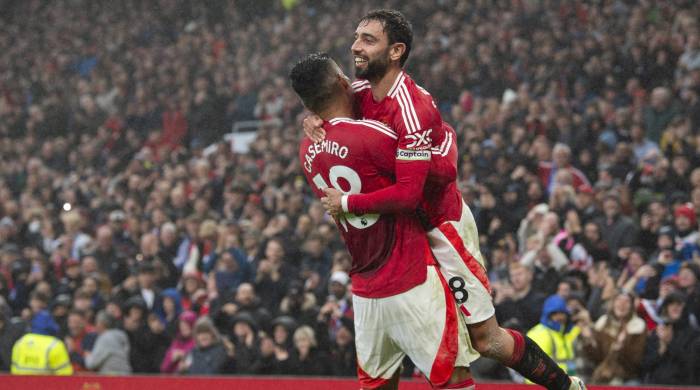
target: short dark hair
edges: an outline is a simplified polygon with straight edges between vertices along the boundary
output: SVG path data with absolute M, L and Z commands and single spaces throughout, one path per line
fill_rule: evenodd
M 335 62 L 325 53 L 313 53 L 304 57 L 295 64 L 289 75 L 294 90 L 302 100 L 305 106 L 311 110 L 317 113 L 325 108 L 332 98 L 335 91 L 336 79 Z
M 406 48 L 400 59 L 400 65 L 403 67 L 408 58 L 411 50 L 413 34 L 412 25 L 401 12 L 396 10 L 384 9 L 380 9 L 370 11 L 360 19 L 358 23 L 374 20 L 379 21 L 383 26 L 385 32 L 387 33 L 389 44 L 399 43 L 403 43 Z

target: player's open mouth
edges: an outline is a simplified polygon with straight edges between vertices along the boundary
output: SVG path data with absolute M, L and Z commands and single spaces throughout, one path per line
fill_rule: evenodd
M 367 64 L 368 60 L 365 58 L 357 56 L 355 56 L 354 59 L 355 66 L 358 67 L 364 66 Z

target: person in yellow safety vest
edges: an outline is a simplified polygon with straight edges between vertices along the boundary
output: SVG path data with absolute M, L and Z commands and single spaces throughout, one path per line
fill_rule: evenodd
M 542 313 L 539 324 L 532 328 L 527 334 L 546 353 L 569 375 L 576 375 L 575 352 L 573 343 L 579 335 L 581 331 L 579 327 L 574 325 L 571 320 L 571 314 L 564 299 L 558 295 L 553 295 L 545 300 Z
M 73 370 L 66 347 L 62 341 L 54 336 L 58 331 L 58 326 L 47 311 L 43 310 L 37 313 L 31 321 L 30 333 L 26 334 L 15 343 L 12 350 L 12 356 L 11 373 L 17 375 L 71 375 Z

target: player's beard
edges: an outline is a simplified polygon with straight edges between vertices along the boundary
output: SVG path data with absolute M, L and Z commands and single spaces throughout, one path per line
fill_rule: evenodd
M 389 51 L 387 48 L 387 51 L 375 59 L 368 60 L 367 66 L 364 68 L 355 67 L 355 77 L 368 80 L 371 82 L 379 81 L 387 72 L 390 64 L 389 55 Z

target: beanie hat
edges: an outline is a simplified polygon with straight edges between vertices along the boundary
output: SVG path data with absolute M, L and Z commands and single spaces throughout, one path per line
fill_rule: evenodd
M 682 216 L 688 218 L 692 226 L 695 226 L 697 222 L 697 217 L 695 211 L 691 203 L 687 203 L 677 207 L 675 210 L 674 215 L 677 218 Z

